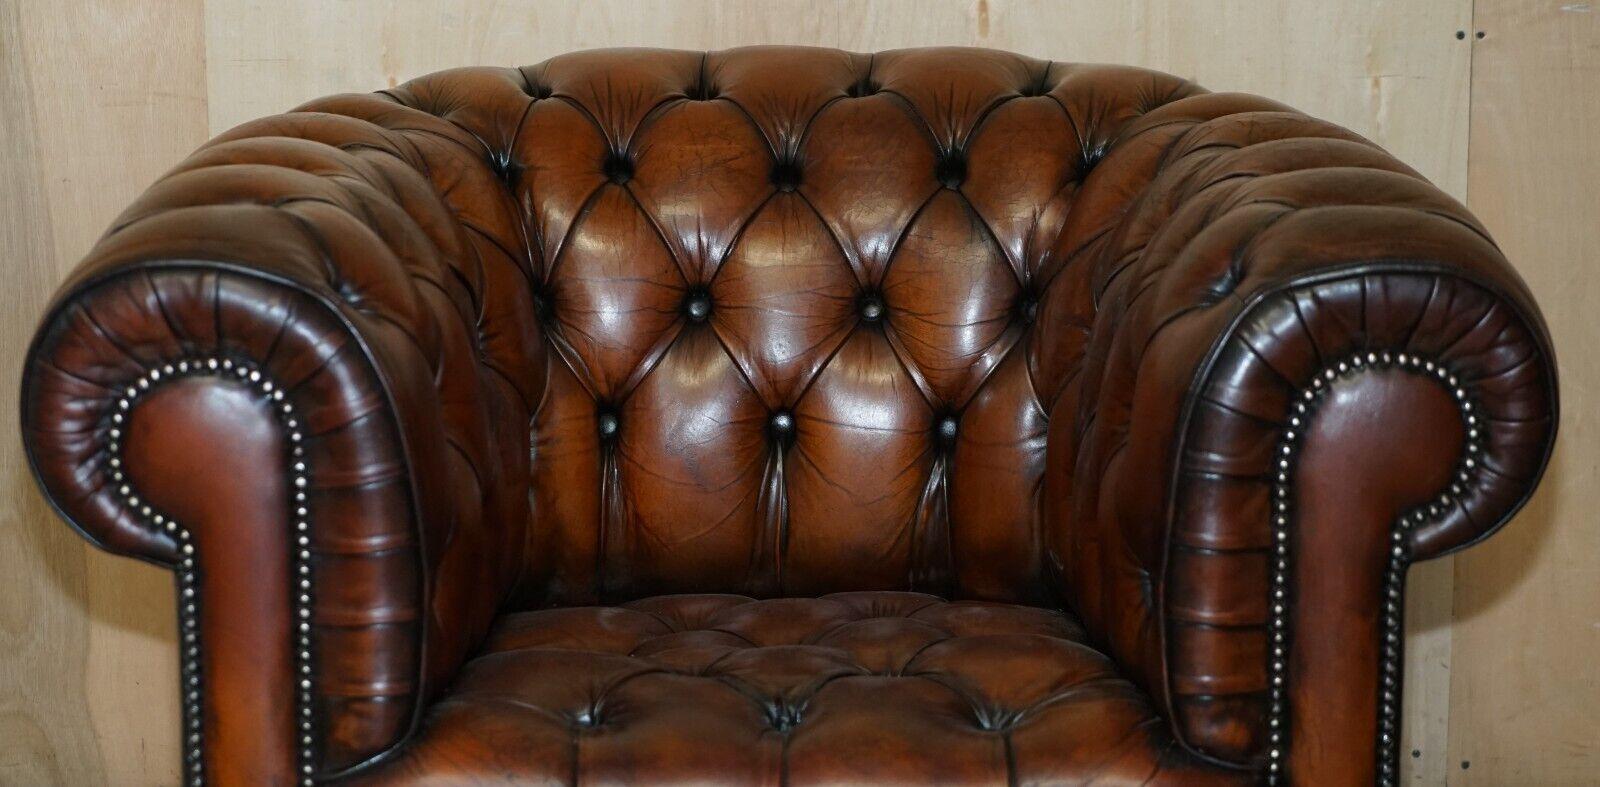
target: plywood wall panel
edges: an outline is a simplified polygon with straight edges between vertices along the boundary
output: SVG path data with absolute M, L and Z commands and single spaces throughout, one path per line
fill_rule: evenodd
M 51 292 L 118 212 L 153 179 L 205 138 L 203 39 L 200 2 L 35 2 L 0 0 L 0 282 L 0 423 L 15 424 L 21 363 L 28 339 Z M 34 487 L 13 428 L 0 431 L 0 606 L 0 785 L 175 784 L 178 766 L 177 689 L 172 582 L 167 572 L 93 551 L 55 517 Z
M 1532 0 L 1477 0 L 1475 29 L 1483 31 L 1473 66 L 1469 203 L 1528 281 L 1549 322 L 1561 375 L 1562 424 L 1548 476 L 1524 513 L 1501 534 L 1457 558 L 1456 623 L 1450 734 L 1451 784 L 1469 785 L 1592 785 L 1600 781 L 1600 488 L 1600 260 L 1600 86 L 1600 7 L 1580 2 Z

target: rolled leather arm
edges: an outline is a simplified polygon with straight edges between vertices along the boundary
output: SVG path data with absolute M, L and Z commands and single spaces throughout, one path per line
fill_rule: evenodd
M 1406 564 L 1477 542 L 1503 524 L 1532 493 L 1548 457 L 1556 424 L 1555 370 L 1548 338 L 1525 286 L 1466 209 L 1381 150 L 1349 132 L 1257 99 L 1213 94 L 1174 102 L 1141 119 L 1100 165 L 1106 179 L 1085 183 L 1075 232 L 1089 240 L 1072 258 L 1094 266 L 1095 313 L 1083 368 L 1098 370 L 1073 384 L 1056 410 L 1079 425 L 1070 505 L 1076 526 L 1057 542 L 1070 598 L 1090 626 L 1166 707 L 1177 739 L 1204 756 L 1306 785 L 1387 782 L 1396 778 L 1402 602 Z
M 478 142 L 448 123 L 380 96 L 352 96 L 244 126 L 212 142 L 158 182 L 123 214 L 63 287 L 44 319 L 28 356 L 22 394 L 22 430 L 28 456 L 53 505 L 90 541 L 111 551 L 174 567 L 178 580 L 187 780 L 245 784 L 296 783 L 348 771 L 392 749 L 413 728 L 419 709 L 484 632 L 509 581 L 522 537 L 516 503 L 494 497 L 498 472 L 517 473 L 525 444 L 498 445 L 479 397 L 481 341 L 474 326 L 484 310 L 502 307 L 480 284 L 487 266 L 527 268 L 510 200 L 493 201 L 499 184 L 469 184 L 494 176 Z M 502 368 L 505 379 L 531 380 L 529 369 Z

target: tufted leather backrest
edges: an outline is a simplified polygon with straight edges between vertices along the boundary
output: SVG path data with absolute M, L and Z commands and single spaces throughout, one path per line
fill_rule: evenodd
M 530 433 L 529 498 L 519 595 L 526 603 L 594 601 L 692 589 L 774 596 L 868 589 L 911 589 L 988 599 L 1041 601 L 1054 596 L 1053 571 L 1043 501 L 1070 483 L 1069 455 L 1047 457 L 1046 436 L 1058 395 L 1076 375 L 1095 310 L 1089 264 L 1064 265 L 1076 241 L 1062 231 L 1087 178 L 1128 126 L 1153 108 L 1203 91 L 1182 80 L 1138 69 L 1053 63 L 985 50 L 918 50 L 862 55 L 820 49 L 752 48 L 716 53 L 620 50 L 575 53 L 522 69 L 465 68 L 424 77 L 379 95 L 334 97 L 301 108 L 419 129 L 483 157 L 509 190 L 526 227 L 511 229 L 488 217 L 464 222 L 479 254 L 527 263 L 474 266 L 472 291 L 485 295 L 476 320 L 501 455 Z M 482 483 L 490 458 L 461 447 Z M 464 180 L 443 195 L 487 186 Z

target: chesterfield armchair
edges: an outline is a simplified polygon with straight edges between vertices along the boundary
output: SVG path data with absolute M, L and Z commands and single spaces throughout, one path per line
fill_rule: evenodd
M 1555 364 L 1530 293 L 1473 216 L 1414 172 L 1360 136 L 1258 97 L 1213 93 L 1163 73 L 952 48 L 859 55 L 823 49 L 752 48 L 713 53 L 621 50 L 569 54 L 532 67 L 455 69 L 370 95 L 334 96 L 230 130 L 190 156 L 129 207 L 61 288 L 32 344 L 23 379 L 22 438 L 39 482 L 62 516 L 97 546 L 173 568 L 177 580 L 185 777 L 193 784 L 1050 784 L 1395 783 L 1406 567 L 1487 538 L 1538 484 L 1556 429 Z

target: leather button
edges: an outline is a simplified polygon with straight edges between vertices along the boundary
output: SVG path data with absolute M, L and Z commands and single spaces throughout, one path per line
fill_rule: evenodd
M 795 423 L 793 415 L 787 411 L 779 411 L 772 416 L 770 425 L 774 433 L 780 436 L 784 436 L 792 433 Z
M 685 300 L 684 311 L 693 322 L 702 322 L 708 317 L 711 311 L 711 300 L 709 294 L 703 291 L 692 291 Z
M 602 170 L 606 178 L 613 183 L 621 185 L 629 181 L 633 175 L 634 169 L 632 160 L 623 152 L 613 150 L 605 159 L 602 165 Z
M 1082 152 L 1078 175 L 1080 179 L 1086 177 L 1100 162 L 1104 158 L 1106 151 L 1103 146 L 1092 147 L 1086 149 Z
M 785 705 L 780 705 L 768 710 L 768 720 L 773 730 L 780 732 L 787 733 L 800 723 L 801 717 L 799 709 Z
M 952 415 L 943 417 L 938 421 L 937 428 L 937 433 L 941 442 L 948 444 L 953 443 L 958 433 L 958 425 L 956 417 Z
M 862 298 L 860 308 L 861 315 L 864 320 L 871 321 L 875 321 L 881 318 L 885 310 L 884 304 L 881 298 L 875 295 L 867 295 Z
M 799 185 L 801 178 L 801 172 L 798 163 L 792 160 L 783 160 L 776 163 L 772 169 L 770 175 L 771 182 L 778 189 L 785 192 L 794 191 Z
M 488 164 L 491 170 L 500 178 L 509 184 L 513 182 L 521 168 L 512 158 L 509 152 L 499 152 L 489 155 Z
M 598 420 L 598 424 L 599 432 L 602 438 L 609 438 L 614 436 L 617 432 L 619 428 L 619 422 L 617 417 L 614 413 L 607 412 L 600 414 Z
M 1018 306 L 1018 311 L 1021 318 L 1025 323 L 1031 324 L 1037 319 L 1039 306 L 1037 298 L 1029 295 L 1020 300 Z
M 877 83 L 867 77 L 864 77 L 854 83 L 847 89 L 847 96 L 854 98 L 859 98 L 873 95 L 879 92 L 881 88 Z
M 966 161 L 965 156 L 960 150 L 952 150 L 941 156 L 936 166 L 935 173 L 936 180 L 946 188 L 953 190 L 959 188 L 966 176 Z

